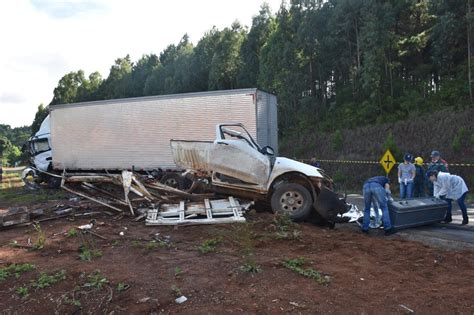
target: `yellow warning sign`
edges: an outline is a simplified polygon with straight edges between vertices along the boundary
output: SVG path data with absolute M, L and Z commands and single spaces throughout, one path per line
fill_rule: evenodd
M 388 175 L 391 170 L 396 163 L 395 159 L 389 149 L 387 149 L 387 150 L 379 162 L 385 170 L 387 174 Z

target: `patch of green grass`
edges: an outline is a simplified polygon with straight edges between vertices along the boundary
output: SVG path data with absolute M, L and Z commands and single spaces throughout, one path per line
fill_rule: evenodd
M 214 252 L 216 249 L 217 245 L 221 242 L 221 238 L 212 238 L 214 239 L 209 239 L 204 241 L 201 245 L 198 246 L 198 250 L 202 253 L 204 254 L 205 253 Z
M 327 276 L 322 275 L 321 273 L 311 268 L 302 268 L 305 263 L 305 259 L 301 257 L 297 258 L 284 260 L 282 263 L 285 267 L 305 277 L 310 278 L 323 285 L 328 285 L 330 282 L 330 278 Z
M 92 287 L 98 289 L 102 289 L 103 286 L 109 283 L 108 279 L 100 273 L 100 270 L 96 270 L 87 277 L 88 280 L 87 281 L 84 285 L 84 287 Z
M 41 272 L 40 275 L 36 281 L 32 281 L 32 287 L 37 288 L 35 289 L 40 289 L 48 287 L 61 281 L 66 279 L 66 274 L 65 270 L 61 270 L 53 274 L 48 274 L 44 272 Z
M 18 278 L 24 273 L 35 269 L 36 267 L 35 265 L 27 263 L 23 264 L 12 264 L 7 267 L 1 268 L 0 271 L 0 282 L 1 282 L 5 280 L 10 276 L 14 274 L 16 278 Z
M 27 286 L 21 286 L 16 289 L 16 293 L 22 298 L 24 298 L 29 295 L 29 290 Z
M 19 248 L 20 246 L 16 240 L 12 240 L 9 244 L 9 246 L 15 248 Z
M 113 240 L 111 244 L 111 245 L 115 247 L 115 246 L 119 246 L 120 245 L 120 241 L 118 240 Z
M 83 261 L 91 261 L 95 258 L 103 257 L 102 256 L 103 254 L 101 250 L 95 249 L 91 249 L 86 246 L 80 246 L 79 252 L 80 251 L 79 255 L 79 259 Z
M 81 306 L 81 302 L 78 300 L 74 298 L 71 299 L 66 296 L 64 299 L 64 303 L 69 305 L 73 305 L 79 307 Z
M 148 242 L 145 247 L 147 247 L 145 248 L 149 250 L 153 250 L 157 248 L 158 248 L 159 245 L 157 241 L 156 240 L 152 240 Z
M 69 229 L 66 235 L 68 237 L 76 237 L 78 236 L 78 232 L 76 228 L 73 228 Z
M 5 187 L 5 182 L 2 189 L 0 189 L 0 200 L 5 201 L 21 205 L 36 202 L 41 202 L 51 200 L 58 200 L 67 198 L 67 194 L 64 190 L 46 189 L 42 189 L 35 191 L 30 190 L 25 187 Z

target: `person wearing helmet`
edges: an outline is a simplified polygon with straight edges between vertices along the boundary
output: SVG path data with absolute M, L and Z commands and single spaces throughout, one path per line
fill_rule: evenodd
M 463 219 L 462 224 L 464 225 L 468 224 L 468 219 L 467 210 L 466 206 L 464 202 L 466 196 L 468 192 L 468 188 L 464 180 L 459 176 L 443 172 L 439 172 L 435 170 L 428 172 L 428 176 L 429 180 L 433 183 L 434 187 L 434 197 L 446 200 L 448 203 L 448 208 L 444 223 L 448 223 L 452 221 L 452 201 L 456 200 L 462 212 Z
M 415 174 L 416 170 L 414 165 L 412 163 L 412 154 L 405 154 L 403 163 L 399 164 L 398 169 L 398 179 L 400 186 L 400 199 L 410 198 L 414 197 L 413 196 L 413 190 Z
M 427 174 L 432 171 L 445 172 L 449 173 L 449 170 L 447 162 L 441 158 L 440 152 L 434 149 L 431 153 L 431 162 L 428 166 L 427 170 Z M 428 174 L 426 177 L 427 181 L 427 185 L 430 197 L 431 196 L 433 196 L 433 183 L 427 179 L 429 178 Z
M 417 157 L 416 156 L 414 164 L 415 168 L 414 189 L 413 194 L 414 197 L 424 197 L 425 195 L 424 187 L 425 179 L 425 171 L 423 165 L 423 160 L 421 157 Z

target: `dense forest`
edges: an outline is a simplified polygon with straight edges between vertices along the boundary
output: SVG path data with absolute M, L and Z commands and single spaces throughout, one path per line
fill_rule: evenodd
M 262 4 L 249 29 L 236 22 L 222 30 L 211 28 L 194 46 L 185 34 L 178 44 L 171 44 L 159 54 L 143 55 L 137 62 L 126 56 L 116 59 L 105 79 L 97 72 L 87 75 L 81 70 L 65 74 L 59 81 L 50 105 L 87 101 L 151 95 L 255 87 L 278 95 L 280 129 L 282 138 L 308 129 L 329 132 L 339 129 L 372 124 L 389 123 L 450 107 L 460 109 L 472 107 L 471 49 L 473 17 L 470 0 L 293 0 L 283 3 L 277 13 L 272 15 L 267 4 Z M 32 132 L 36 131 L 47 110 L 41 105 L 33 123 Z

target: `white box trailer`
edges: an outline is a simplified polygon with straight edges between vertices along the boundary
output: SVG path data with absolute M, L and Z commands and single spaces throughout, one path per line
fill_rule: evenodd
M 215 126 L 220 123 L 235 122 L 244 124 L 260 146 L 271 146 L 278 153 L 277 101 L 276 96 L 256 89 L 230 90 L 179 94 L 66 104 L 50 106 L 50 117 L 52 160 L 53 170 L 114 170 L 133 169 L 138 170 L 171 169 L 176 168 L 170 147 L 170 139 L 189 140 L 215 140 Z

